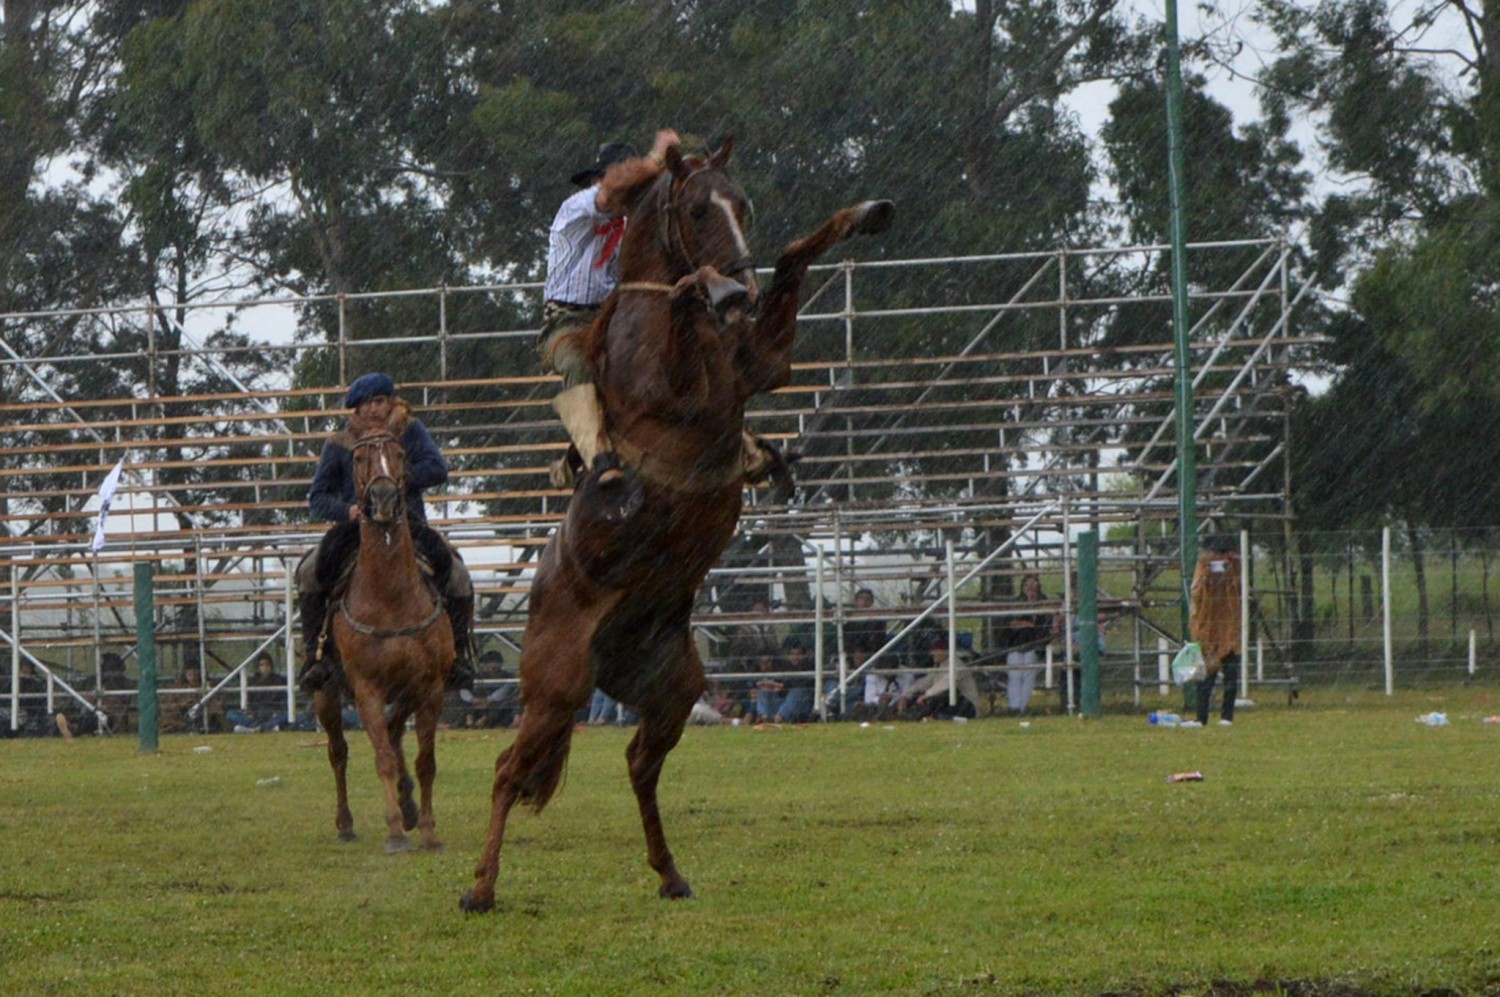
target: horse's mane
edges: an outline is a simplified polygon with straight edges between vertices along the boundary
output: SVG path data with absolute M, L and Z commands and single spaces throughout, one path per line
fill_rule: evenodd
M 410 421 L 412 414 L 412 406 L 404 399 L 396 395 L 392 400 L 392 405 L 389 415 L 383 423 L 368 424 L 360 419 L 357 412 L 351 413 L 348 419 L 348 431 L 351 438 L 356 441 L 361 437 L 372 433 L 385 432 L 400 440 Z

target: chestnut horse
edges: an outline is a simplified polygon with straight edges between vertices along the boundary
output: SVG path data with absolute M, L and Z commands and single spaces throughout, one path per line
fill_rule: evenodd
M 574 717 L 596 686 L 639 711 L 639 727 L 625 754 L 646 837 L 648 862 L 660 877 L 659 896 L 677 899 L 693 895 L 665 841 L 657 800 L 658 777 L 706 683 L 689 629 L 691 607 L 702 580 L 731 540 L 741 511 L 744 470 L 741 433 L 746 400 L 788 382 L 799 295 L 811 261 L 851 234 L 883 232 L 893 214 L 890 202 L 867 202 L 839 211 L 814 234 L 786 247 L 764 296 L 759 293 L 743 232 L 750 206 L 742 190 L 723 170 L 731 149 L 728 142 L 705 159 L 670 150 L 660 175 L 631 161 L 614 169 L 638 171 L 639 180 L 623 179 L 630 221 L 621 247 L 620 284 L 591 330 L 596 371 L 610 436 L 627 472 L 624 484 L 601 485 L 594 474 L 580 480 L 564 521 L 543 551 L 533 583 L 520 667 L 525 709 L 515 741 L 497 758 L 488 835 L 462 910 L 491 910 L 507 816 L 518 801 L 542 810 L 559 786 L 570 747 Z
M 420 570 L 404 506 L 404 453 L 399 443 L 409 415 L 406 406 L 397 405 L 385 427 L 361 434 L 354 443 L 353 460 L 357 500 L 362 510 L 358 558 L 344 596 L 330 612 L 330 629 L 342 662 L 342 679 L 331 681 L 315 694 L 316 713 L 328 736 L 328 754 L 337 786 L 336 826 L 341 841 L 355 838 L 346 789 L 347 744 L 341 715 L 342 693 L 346 682 L 373 747 L 386 798 L 387 854 L 410 849 L 406 831 L 419 826 L 425 849 L 440 850 L 432 809 L 432 788 L 436 770 L 434 743 L 446 683 L 455 659 L 454 635 L 435 585 Z M 412 801 L 413 782 L 401 746 L 407 720 L 414 716 L 418 744 L 416 770 L 420 793 L 420 810 Z

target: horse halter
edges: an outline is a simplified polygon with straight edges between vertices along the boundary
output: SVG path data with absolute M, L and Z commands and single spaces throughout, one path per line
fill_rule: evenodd
M 388 432 L 378 432 L 356 439 L 351 449 L 354 459 L 356 498 L 366 518 L 373 523 L 387 528 L 387 543 L 389 543 L 389 527 L 404 515 L 404 468 L 402 459 L 398 454 L 392 467 L 392 456 L 386 448 L 394 445 L 399 452 L 399 442 L 394 435 Z M 395 516 L 389 521 L 382 521 L 375 518 L 368 497 L 371 487 L 381 481 L 390 481 L 396 493 Z M 379 471 L 361 484 L 360 480 L 360 451 L 378 446 L 380 465 Z
M 678 255 L 685 263 L 689 273 L 699 270 L 700 264 L 695 261 L 683 235 L 681 218 L 679 212 L 681 195 L 694 180 L 703 174 L 722 172 L 711 166 L 700 166 L 692 171 L 678 183 L 673 175 L 667 173 L 668 182 L 660 186 L 657 201 L 659 224 L 658 236 L 664 249 L 670 254 Z M 730 278 L 747 270 L 753 270 L 754 264 L 751 256 L 748 252 L 723 266 L 716 267 L 719 273 Z

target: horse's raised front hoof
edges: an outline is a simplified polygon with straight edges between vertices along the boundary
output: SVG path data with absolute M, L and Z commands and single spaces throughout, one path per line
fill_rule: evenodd
M 408 797 L 400 801 L 403 828 L 408 831 L 412 830 L 417 826 L 420 816 L 419 808 L 413 800 Z
M 406 836 L 392 835 L 387 838 L 385 845 L 385 853 L 388 855 L 398 854 L 410 851 L 412 847 L 410 840 Z
M 463 894 L 459 902 L 460 910 L 466 913 L 486 913 L 492 911 L 494 907 L 494 898 L 480 899 L 476 898 L 472 890 Z
M 664 884 L 660 887 L 659 896 L 663 899 L 675 900 L 680 899 L 694 899 L 694 894 L 686 879 L 679 879 L 673 882 Z
M 851 231 L 855 234 L 875 235 L 887 231 L 893 222 L 895 207 L 893 202 L 888 200 L 866 201 L 855 207 L 858 213 Z
M 715 273 L 705 278 L 705 283 L 711 305 L 719 321 L 723 322 L 732 309 L 745 307 L 749 301 L 750 293 L 748 288 L 739 282 Z

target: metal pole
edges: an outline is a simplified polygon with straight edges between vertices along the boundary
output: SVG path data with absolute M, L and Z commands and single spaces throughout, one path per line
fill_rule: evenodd
M 12 732 L 18 730 L 20 717 L 19 692 L 20 636 L 19 570 L 18 565 L 13 563 L 11 567 L 11 586 L 10 601 L 12 630 L 11 651 L 11 670 L 10 721 Z
M 1180 576 L 1179 587 L 1181 628 L 1184 635 L 1189 633 L 1189 587 L 1195 561 L 1197 526 L 1196 493 L 1196 452 L 1193 435 L 1193 392 L 1190 369 L 1185 210 L 1183 191 L 1184 171 L 1181 64 L 1176 0 L 1166 0 L 1166 106 L 1168 123 L 1168 179 L 1171 211 L 1170 224 L 1175 372 L 1175 391 L 1178 470 L 1178 519 Z
M 945 547 L 947 575 L 948 605 L 948 658 L 949 706 L 953 707 L 957 705 L 956 673 L 957 665 L 956 661 L 957 657 L 955 562 L 954 544 L 952 539 L 946 539 Z
M 1382 529 L 1382 596 L 1385 690 L 1389 697 L 1394 694 L 1391 594 L 1391 528 L 1387 526 Z
M 1249 646 L 1249 625 L 1250 621 L 1249 606 L 1250 580 L 1250 543 L 1248 530 L 1241 530 L 1240 535 L 1240 628 L 1239 643 L 1241 663 L 1240 674 L 1240 696 L 1248 697 L 1250 683 L 1248 662 L 1245 660 Z M 1263 679 L 1263 666 L 1258 660 L 1256 677 L 1258 681 Z
M 137 562 L 134 567 L 134 596 L 137 638 L 137 658 L 140 670 L 139 687 L 139 750 L 143 753 L 155 753 L 159 748 L 159 714 L 157 692 L 157 667 L 152 570 L 150 562 Z
M 825 649 L 824 626 L 824 594 L 823 589 L 824 577 L 823 552 L 820 548 L 816 553 L 814 562 L 815 580 L 814 611 L 814 665 L 817 712 L 823 723 L 828 721 L 828 706 L 826 696 L 823 695 L 825 666 L 824 659 Z
M 285 559 L 283 563 L 285 573 L 284 588 L 285 607 L 284 611 L 285 629 L 284 674 L 286 681 L 286 714 L 290 725 L 295 723 L 296 715 L 295 688 L 293 682 L 295 645 L 293 620 L 295 559 Z
M 1078 540 L 1079 590 L 1079 627 L 1081 644 L 1082 680 L 1079 708 L 1081 716 L 1097 718 L 1102 715 L 1098 637 L 1097 591 L 1099 536 L 1096 530 L 1088 530 L 1080 533 Z

